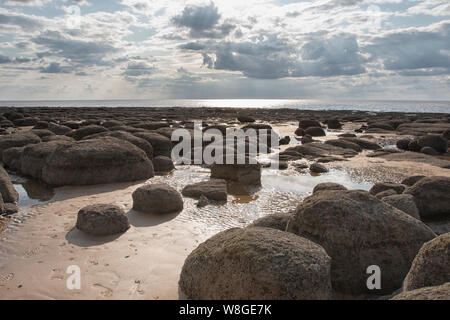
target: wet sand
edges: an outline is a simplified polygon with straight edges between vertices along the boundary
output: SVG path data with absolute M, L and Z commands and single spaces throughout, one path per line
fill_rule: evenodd
M 263 170 L 263 186 L 253 194 L 230 194 L 227 205 L 211 206 L 200 209 L 196 207 L 197 200 L 184 198 L 184 209 L 179 215 L 157 216 L 139 213 L 132 210 L 132 192 L 146 182 L 83 187 L 67 187 L 55 189 L 55 196 L 50 200 L 39 204 L 22 206 L 19 214 L 13 218 L 6 230 L 0 234 L 0 299 L 178 299 L 178 277 L 185 259 L 193 249 L 216 233 L 232 227 L 242 227 L 267 214 L 292 211 L 302 199 L 312 192 L 314 186 L 322 182 L 338 182 L 352 189 L 369 189 L 373 183 L 381 181 L 399 181 L 408 176 L 417 174 L 450 176 L 450 170 L 434 166 L 405 161 L 390 161 L 380 158 L 367 158 L 365 152 L 347 161 L 327 164 L 331 172 L 314 177 L 308 171 L 298 172 L 291 165 L 287 171 Z M 95 238 L 87 236 L 74 228 L 78 210 L 88 204 L 105 203 L 121 206 L 127 213 L 132 227 L 122 236 Z M 209 168 L 182 166 L 170 175 L 152 178 L 151 182 L 166 182 L 180 191 L 187 184 L 209 179 Z M 67 267 L 77 264 L 81 269 L 82 289 L 73 291 L 66 289 Z M 273 126 L 280 135 L 292 135 L 295 123 Z M 334 133 L 329 132 L 328 139 L 351 128 Z

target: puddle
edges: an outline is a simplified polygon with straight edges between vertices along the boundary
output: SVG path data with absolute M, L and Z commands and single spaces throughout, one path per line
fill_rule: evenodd
M 55 195 L 55 193 L 53 189 L 35 180 L 28 179 L 12 175 L 10 175 L 11 179 L 13 183 L 14 187 L 19 194 L 18 207 L 26 207 L 35 205 L 42 204 L 51 200 Z

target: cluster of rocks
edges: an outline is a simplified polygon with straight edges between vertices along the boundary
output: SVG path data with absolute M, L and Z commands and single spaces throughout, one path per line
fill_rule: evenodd
M 376 184 L 370 191 L 350 190 L 336 183 L 317 184 L 312 195 L 304 200 L 293 213 L 274 214 L 258 220 L 245 229 L 231 229 L 218 234 L 199 246 L 186 260 L 181 273 L 179 283 L 182 294 L 191 299 L 305 299 L 356 298 L 389 295 L 403 287 L 403 292 L 394 299 L 449 299 L 450 268 L 449 260 L 450 232 L 438 237 L 426 224 L 418 219 L 422 216 L 449 214 L 449 177 L 410 177 L 401 184 Z M 367 286 L 367 268 L 373 265 L 379 266 L 382 272 L 381 289 L 372 292 Z
M 429 134 L 412 139 L 407 138 L 401 139 L 397 142 L 397 147 L 402 150 L 414 152 L 420 152 L 429 155 L 433 155 L 448 154 L 449 138 L 450 129 L 444 134 Z

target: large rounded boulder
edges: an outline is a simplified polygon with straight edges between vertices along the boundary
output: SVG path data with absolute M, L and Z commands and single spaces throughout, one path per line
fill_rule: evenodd
M 152 145 L 153 149 L 153 153 L 155 157 L 158 156 L 162 156 L 171 157 L 172 143 L 170 139 L 158 133 L 149 131 L 147 132 L 138 132 L 134 133 L 135 136 L 143 139 L 147 141 Z
M 404 281 L 404 290 L 407 291 L 413 290 L 424 287 L 438 286 L 450 281 L 450 233 L 447 233 L 436 238 L 425 244 L 420 250 L 413 262 L 410 270 Z
M 128 219 L 123 210 L 115 205 L 103 204 L 95 204 L 97 205 L 92 205 L 82 208 L 78 213 L 76 227 L 80 230 L 88 234 L 96 236 L 103 236 L 119 234 L 128 230 L 130 226 Z
M 0 136 L 0 154 L 2 154 L 4 150 L 15 147 L 22 147 L 31 144 L 35 144 L 41 142 L 41 139 L 36 134 L 28 132 L 24 133 L 17 133 L 6 135 L 4 135 Z
M 433 177 L 426 177 L 420 180 L 411 187 L 406 190 L 404 194 L 409 194 L 413 196 L 416 203 L 419 209 L 421 218 L 425 219 L 442 216 L 449 216 L 450 212 L 450 177 L 443 177 L 435 176 Z
M 331 275 L 333 287 L 337 292 L 353 295 L 375 293 L 368 290 L 366 283 L 368 276 L 366 272 L 368 267 L 375 265 L 382 269 L 381 288 L 377 294 L 388 294 L 401 287 L 402 281 L 408 272 L 414 258 L 424 243 L 432 239 L 436 236 L 427 226 L 420 221 L 370 195 L 367 191 L 326 191 L 318 192 L 307 198 L 298 207 L 295 214 L 288 224 L 287 231 L 309 239 L 323 247 L 332 259 Z
M 331 259 L 322 247 L 306 239 L 279 230 L 255 227 L 243 229 L 235 228 L 219 233 L 202 244 L 188 256 L 182 269 L 179 284 L 181 292 L 190 299 L 199 300 L 265 300 L 269 299 L 306 300 L 327 299 L 331 298 L 330 270 Z
M 42 170 L 42 180 L 46 183 L 53 186 L 76 185 L 88 185 L 145 180 L 154 176 L 154 171 L 152 163 L 143 151 L 127 141 L 120 140 L 115 138 L 108 137 L 106 138 L 94 139 L 61 145 L 48 156 L 45 164 Z
M 167 214 L 179 212 L 183 210 L 183 199 L 178 191 L 166 184 L 152 184 L 148 185 L 145 185 L 134 191 L 132 195 L 133 201 L 133 209 L 141 212 L 153 214 Z
M 410 291 L 404 292 L 394 297 L 392 300 L 421 300 L 419 301 L 428 300 L 439 300 L 446 301 L 450 300 L 450 282 L 439 286 L 422 288 Z

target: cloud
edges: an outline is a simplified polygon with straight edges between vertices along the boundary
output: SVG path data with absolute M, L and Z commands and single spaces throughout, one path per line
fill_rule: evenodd
M 46 67 L 44 67 L 40 68 L 40 73 L 57 74 L 65 73 L 69 73 L 74 70 L 70 67 L 64 67 L 60 65 L 60 64 L 56 62 L 52 62 Z
M 128 77 L 137 77 L 141 76 L 154 74 L 157 69 L 155 67 L 144 62 L 130 62 L 127 66 L 127 67 L 123 73 L 123 75 L 127 76 Z
M 193 38 L 214 38 L 218 39 L 223 38 L 230 34 L 236 27 L 235 25 L 226 22 L 222 24 L 218 24 L 221 16 L 218 11 L 218 9 L 212 1 L 209 5 L 203 6 L 187 6 L 180 15 L 174 16 L 171 21 L 177 27 L 189 29 L 189 35 Z

